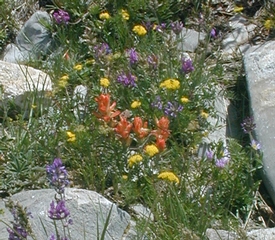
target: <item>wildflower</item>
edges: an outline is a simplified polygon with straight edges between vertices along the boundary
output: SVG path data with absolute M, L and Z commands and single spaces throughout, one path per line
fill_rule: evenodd
M 236 13 L 238 13 L 242 11 L 243 11 L 244 8 L 242 6 L 238 7 L 240 6 L 235 6 L 233 11 Z
M 110 54 L 112 51 L 107 43 L 103 43 L 99 44 L 94 47 L 95 55 L 96 58 L 101 58 L 103 56 Z
M 87 59 L 85 63 L 88 65 L 91 65 L 95 63 L 95 60 L 93 59 Z
M 70 142 L 74 142 L 76 139 L 76 135 L 73 133 L 69 131 L 65 132 L 67 133 L 67 137 L 68 137 L 67 141 Z
M 73 69 L 78 71 L 82 70 L 83 66 L 80 64 L 78 64 L 74 66 Z
M 102 20 L 108 20 L 110 18 L 110 14 L 107 12 L 103 12 L 99 14 L 99 18 Z
M 180 34 L 183 28 L 183 23 L 180 21 L 176 21 L 171 23 L 171 28 L 173 32 L 177 35 Z
M 166 25 L 165 23 L 161 23 L 160 25 L 155 24 L 153 27 L 153 30 L 155 30 L 161 33 L 163 32 L 164 29 L 165 31 Z
M 100 81 L 100 85 L 104 87 L 108 87 L 110 84 L 110 82 L 108 78 L 101 78 Z
M 121 138 L 125 140 L 128 139 L 132 128 L 132 123 L 128 122 L 126 118 L 121 116 L 120 117 L 120 121 L 117 125 L 114 130 L 115 130 L 115 132 L 119 134 Z
M 264 27 L 268 30 L 270 30 L 272 26 L 272 21 L 270 20 L 266 20 L 264 24 Z
M 98 109 L 99 113 L 95 113 L 95 114 L 98 118 L 102 119 L 106 122 L 108 122 L 113 118 L 119 115 L 120 113 L 120 111 L 119 110 L 115 110 L 116 102 L 110 103 L 110 95 L 108 94 L 101 94 L 100 96 L 95 98 L 95 100 L 98 104 Z
M 69 13 L 61 9 L 57 9 L 59 10 L 55 10 L 53 13 L 53 15 L 52 15 L 55 20 L 57 24 L 63 24 L 61 23 L 67 24 L 68 24 L 68 23 L 70 19 Z
M 133 155 L 128 159 L 128 164 L 129 168 L 132 168 L 133 165 L 138 163 L 142 161 L 142 159 L 143 159 L 141 155 L 137 154 Z
M 200 116 L 205 119 L 207 119 L 209 115 L 208 113 L 202 110 L 200 113 Z
M 156 145 L 160 152 L 164 150 L 166 147 L 166 143 L 165 139 L 161 138 L 157 138 L 156 143 Z
M 177 184 L 179 184 L 179 178 L 172 172 L 165 171 L 167 172 L 163 172 L 158 175 L 159 180 L 160 179 L 167 180 L 171 182 L 173 182 Z
M 219 168 L 223 168 L 228 164 L 229 160 L 229 158 L 227 157 L 223 157 L 221 158 L 216 160 L 215 165 Z
M 155 55 L 153 54 L 149 56 L 148 55 L 147 60 L 148 64 L 154 69 L 156 69 L 158 64 L 158 57 Z
M 141 106 L 141 102 L 139 101 L 133 101 L 131 104 L 131 108 L 135 109 L 136 108 L 137 108 Z
M 214 28 L 212 28 L 210 32 L 210 37 L 212 38 L 216 38 L 217 36 L 217 30 Z
M 182 60 L 182 66 L 181 71 L 186 74 L 190 73 L 190 72 L 194 71 L 194 67 L 191 59 L 189 58 L 183 57 Z
M 173 103 L 169 101 L 166 105 L 164 109 L 164 113 L 169 116 L 174 117 L 174 118 L 177 117 L 178 112 L 181 112 L 183 110 L 183 106 L 178 104 L 177 102 L 173 102 Z
M 168 118 L 167 117 L 164 117 L 160 118 L 160 120 L 156 119 L 156 124 L 158 129 L 157 130 L 153 130 L 151 133 L 156 136 L 157 140 L 159 138 L 164 138 L 162 139 L 167 140 L 170 134 L 169 127 L 170 122 Z
M 184 103 L 188 103 L 190 100 L 186 97 L 183 96 L 181 99 L 181 102 Z
M 127 53 L 129 57 L 130 63 L 130 64 L 134 64 L 138 62 L 138 55 L 135 49 L 136 48 L 132 48 L 128 50 L 127 49 Z
M 148 127 L 148 123 L 146 122 L 143 123 L 142 119 L 139 117 L 135 117 L 133 123 L 133 132 L 139 137 L 137 138 L 141 138 L 141 139 L 147 136 L 149 132 L 149 129 L 146 127 Z
M 122 18 L 125 20 L 129 20 L 130 16 L 128 12 L 126 10 L 122 9 L 121 12 Z
M 123 84 L 124 86 L 131 87 L 135 87 L 136 85 L 136 80 L 137 80 L 136 76 L 132 75 L 131 73 L 125 74 L 126 73 L 121 73 L 117 78 L 117 80 L 118 82 Z
M 69 76 L 66 74 L 64 75 L 60 78 L 58 82 L 58 86 L 62 88 L 66 87 L 67 83 L 68 85 Z
M 16 240 L 27 239 L 28 234 L 25 228 L 24 228 L 19 224 L 13 223 L 13 228 L 11 229 L 12 228 L 7 228 L 8 234 L 9 232 L 9 236 L 8 240 Z
M 180 82 L 178 80 L 174 79 L 168 79 L 164 81 L 160 84 L 161 89 L 162 88 L 167 88 L 165 89 L 175 90 L 180 88 Z
M 51 202 L 49 211 L 48 212 L 49 219 L 50 218 L 54 220 L 60 220 L 65 218 L 69 216 L 70 214 L 69 210 L 66 208 L 65 204 L 65 200 L 62 199 L 58 201 L 56 205 L 54 201 Z
M 253 139 L 251 142 L 251 147 L 255 150 L 260 150 L 261 148 L 261 147 L 260 143 Z
M 31 107 L 32 109 L 36 109 L 37 107 L 37 105 L 33 105 L 35 104 L 31 105 Z
M 128 178 L 128 177 L 125 173 L 123 176 L 122 174 L 122 179 L 125 180 L 129 179 Z
M 133 27 L 132 31 L 138 35 L 141 36 L 146 35 L 147 31 L 144 26 L 140 25 L 137 25 Z
M 161 97 L 160 96 L 156 96 L 155 100 L 153 100 L 155 101 L 151 103 L 151 106 L 154 107 L 159 108 L 157 109 L 162 110 L 162 106 L 163 106 L 161 99 Z
M 151 145 L 147 145 L 145 148 L 145 152 L 151 157 L 152 157 L 158 153 L 159 153 L 159 149 L 155 146 L 157 145 L 152 144 Z
M 64 191 L 65 187 L 69 185 L 68 176 L 68 174 L 60 158 L 55 158 L 52 165 L 47 165 L 46 168 L 47 176 L 50 182 L 50 185 L 53 186 L 58 193 L 64 193 Z
M 214 155 L 214 153 L 211 149 L 209 150 L 207 149 L 205 154 L 206 154 L 207 159 L 209 159 L 209 160 L 213 159 Z
M 254 118 L 252 117 L 249 117 L 245 118 L 241 124 L 242 130 L 243 128 L 244 133 L 250 133 L 256 128 L 256 124 L 254 122 Z

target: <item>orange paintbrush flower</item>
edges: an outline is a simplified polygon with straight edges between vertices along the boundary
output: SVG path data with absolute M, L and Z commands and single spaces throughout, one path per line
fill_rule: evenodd
M 120 135 L 121 138 L 127 140 L 129 136 L 132 128 L 132 123 L 128 122 L 126 118 L 121 116 L 120 117 L 120 123 L 119 121 L 117 125 L 114 129 L 116 133 Z
M 153 130 L 152 133 L 154 135 L 158 138 L 156 139 L 160 138 L 164 139 L 166 141 L 168 138 L 170 134 L 169 128 L 169 124 L 170 122 L 168 118 L 166 117 L 162 117 L 160 120 L 156 119 L 156 124 L 158 129 L 157 130 Z
M 160 152 L 164 150 L 166 147 L 166 141 L 162 138 L 157 138 L 156 143 L 156 145 Z
M 149 132 L 149 129 L 147 128 L 148 124 L 149 123 L 145 122 L 143 123 L 142 119 L 139 117 L 135 117 L 133 123 L 133 131 L 138 137 L 139 138 L 143 138 L 147 136 Z
M 119 115 L 120 113 L 120 111 L 119 110 L 115 110 L 116 104 L 116 102 L 110 103 L 110 95 L 108 94 L 101 94 L 100 96 L 95 98 L 95 100 L 98 104 L 98 109 L 99 113 L 95 113 L 95 114 L 98 118 L 102 119 L 106 122 L 108 122 L 113 118 Z

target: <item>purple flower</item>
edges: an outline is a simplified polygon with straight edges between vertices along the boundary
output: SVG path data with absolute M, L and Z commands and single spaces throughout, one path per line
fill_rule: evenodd
M 52 234 L 49 240 L 56 240 L 56 238 L 54 234 Z
M 209 150 L 207 149 L 205 154 L 206 154 L 207 159 L 209 159 L 209 160 L 213 159 L 214 155 L 214 153 L 211 149 Z
M 118 82 L 123 84 L 124 86 L 131 87 L 135 87 L 136 85 L 136 80 L 137 80 L 136 76 L 132 75 L 131 73 L 125 74 L 126 73 L 122 73 L 118 76 L 117 80 Z
M 164 29 L 165 31 L 166 25 L 165 23 L 161 23 L 160 25 L 155 25 L 155 28 L 153 28 L 157 31 L 162 33 L 163 31 Z
M 55 10 L 53 14 L 53 18 L 54 18 L 57 24 L 68 24 L 68 23 L 70 19 L 69 13 L 61 9 L 57 9 L 59 10 Z
M 51 202 L 49 212 L 48 210 L 48 214 L 49 218 L 56 220 L 64 219 L 65 218 L 70 215 L 70 213 L 68 209 L 66 208 L 65 204 L 65 200 L 62 199 L 58 201 L 56 205 L 54 201 Z
M 58 158 L 54 159 L 54 160 L 52 165 L 47 165 L 46 168 L 47 175 L 51 185 L 54 186 L 55 190 L 59 193 L 64 193 L 64 191 L 65 187 L 69 185 L 68 176 L 68 174 L 61 160 L 61 159 Z
M 161 100 L 161 97 L 160 96 L 156 96 L 155 100 L 153 100 L 155 101 L 151 103 L 151 106 L 160 109 L 158 110 L 162 110 L 163 104 Z
M 180 34 L 183 28 L 183 23 L 180 21 L 176 21 L 171 23 L 171 28 L 173 32 L 177 35 Z
M 127 53 L 130 61 L 130 64 L 134 64 L 138 62 L 138 55 L 136 50 L 134 49 L 136 48 L 132 48 L 128 50 L 127 49 Z
M 241 126 L 245 134 L 246 133 L 250 133 L 256 128 L 256 124 L 254 122 L 254 118 L 252 117 L 246 117 L 248 118 L 244 119 L 243 123 L 241 123 Z
M 261 148 L 261 147 L 260 143 L 253 139 L 252 139 L 251 143 L 251 147 L 255 150 L 260 150 Z
M 219 168 L 223 168 L 228 164 L 229 160 L 229 158 L 227 157 L 223 157 L 221 158 L 216 160 L 215 165 Z
M 212 38 L 216 38 L 217 36 L 217 32 L 215 28 L 212 28 L 210 32 L 210 37 Z
M 13 223 L 13 229 L 7 228 L 8 234 L 9 232 L 9 236 L 8 240 L 19 240 L 26 239 L 28 235 L 27 231 L 20 225 L 15 223 Z
M 99 58 L 106 55 L 110 54 L 112 51 L 107 43 L 102 43 L 100 44 L 99 44 L 94 47 L 95 53 L 95 57 L 98 58 Z
M 155 70 L 157 68 L 158 62 L 158 57 L 155 55 L 153 54 L 149 56 L 148 55 L 147 60 L 148 64 L 154 68 Z
M 183 106 L 179 104 L 176 102 L 168 102 L 165 107 L 164 109 L 164 113 L 169 116 L 174 117 L 174 118 L 178 116 L 176 115 L 183 110 Z
M 182 69 L 181 67 L 182 73 L 183 71 L 186 75 L 187 74 L 191 72 L 195 70 L 194 69 L 193 64 L 191 59 L 184 57 L 182 60 Z

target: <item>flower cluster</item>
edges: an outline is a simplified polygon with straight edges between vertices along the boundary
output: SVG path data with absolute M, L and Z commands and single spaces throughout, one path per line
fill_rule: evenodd
M 167 180 L 170 182 L 173 182 L 177 184 L 179 184 L 179 178 L 172 172 L 165 171 L 167 172 L 163 172 L 158 175 L 159 180 L 160 179 Z
M 133 30 L 133 32 L 140 36 L 143 36 L 147 34 L 147 31 L 145 27 L 141 25 L 135 25 L 132 30 Z
M 182 64 L 181 71 L 186 74 L 190 73 L 190 72 L 194 71 L 194 68 L 192 60 L 189 58 L 183 57 L 182 60 Z
M 180 88 L 180 82 L 176 79 L 168 79 L 164 81 L 160 84 L 160 88 L 164 88 L 172 90 L 176 90 Z
M 219 152 L 215 153 L 213 150 L 209 149 L 206 151 L 206 155 L 207 159 L 212 160 L 214 160 L 216 167 L 221 168 L 221 169 L 226 167 L 228 164 L 230 160 L 230 154 L 226 147 L 221 153 Z
M 138 59 L 138 54 L 135 48 L 132 48 L 126 51 L 129 58 L 130 65 L 131 63 L 132 65 L 138 62 L 139 58 Z
M 56 23 L 59 24 L 68 24 L 70 19 L 69 13 L 61 9 L 57 9 L 59 10 L 55 10 L 53 13 L 53 17 Z
M 165 107 L 164 109 L 164 113 L 169 116 L 174 117 L 174 118 L 178 116 L 176 115 L 183 110 L 183 106 L 174 101 L 175 102 L 168 102 Z
M 136 86 L 136 82 L 137 80 L 136 76 L 132 75 L 131 73 L 125 74 L 126 73 L 121 73 L 117 78 L 117 82 L 118 82 L 124 85 L 125 86 L 130 87 L 134 87 Z
M 241 126 L 245 134 L 246 133 L 250 133 L 256 128 L 256 124 L 254 122 L 254 118 L 252 117 L 248 117 L 244 119 L 243 123 L 241 123 Z
M 66 208 L 65 204 L 65 200 L 60 200 L 56 203 L 58 204 L 55 204 L 55 201 L 52 201 L 50 205 L 50 210 L 49 208 L 48 214 L 49 218 L 53 219 L 54 220 L 60 220 L 65 218 L 69 216 L 70 214 L 69 210 Z
M 129 168 L 130 168 L 134 167 L 132 166 L 142 161 L 143 159 L 141 155 L 139 154 L 134 154 L 136 155 L 132 155 L 128 160 L 128 164 Z
M 171 23 L 171 28 L 173 32 L 177 35 L 180 34 L 183 28 L 183 23 L 180 21 L 176 21 Z

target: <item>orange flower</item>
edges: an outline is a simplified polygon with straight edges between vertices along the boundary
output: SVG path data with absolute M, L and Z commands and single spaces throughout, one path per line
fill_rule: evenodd
M 115 132 L 119 134 L 121 138 L 127 140 L 125 139 L 129 138 L 130 133 L 132 128 L 132 123 L 128 122 L 126 118 L 121 116 L 120 117 L 120 121 L 117 125 L 114 130 L 115 130 Z
M 134 133 L 139 137 L 137 138 L 143 138 L 147 136 L 149 132 L 149 129 L 147 128 L 148 124 L 149 123 L 145 122 L 143 123 L 142 119 L 139 117 L 135 117 L 133 123 L 133 129 Z
M 153 130 L 152 133 L 153 134 L 158 138 L 156 139 L 160 138 L 164 139 L 166 141 L 168 138 L 170 134 L 169 127 L 169 123 L 170 123 L 168 118 L 166 117 L 162 117 L 160 120 L 156 119 L 156 124 L 158 128 L 157 130 Z
M 160 152 L 164 150 L 166 147 L 166 141 L 162 138 L 157 138 L 156 143 L 156 145 Z
M 101 94 L 100 96 L 95 98 L 95 100 L 98 104 L 98 109 L 99 113 L 95 113 L 95 114 L 98 118 L 102 119 L 106 122 L 108 122 L 113 118 L 119 115 L 120 113 L 120 111 L 119 110 L 115 110 L 116 102 L 112 102 L 114 103 L 110 104 L 110 95 L 108 94 Z

